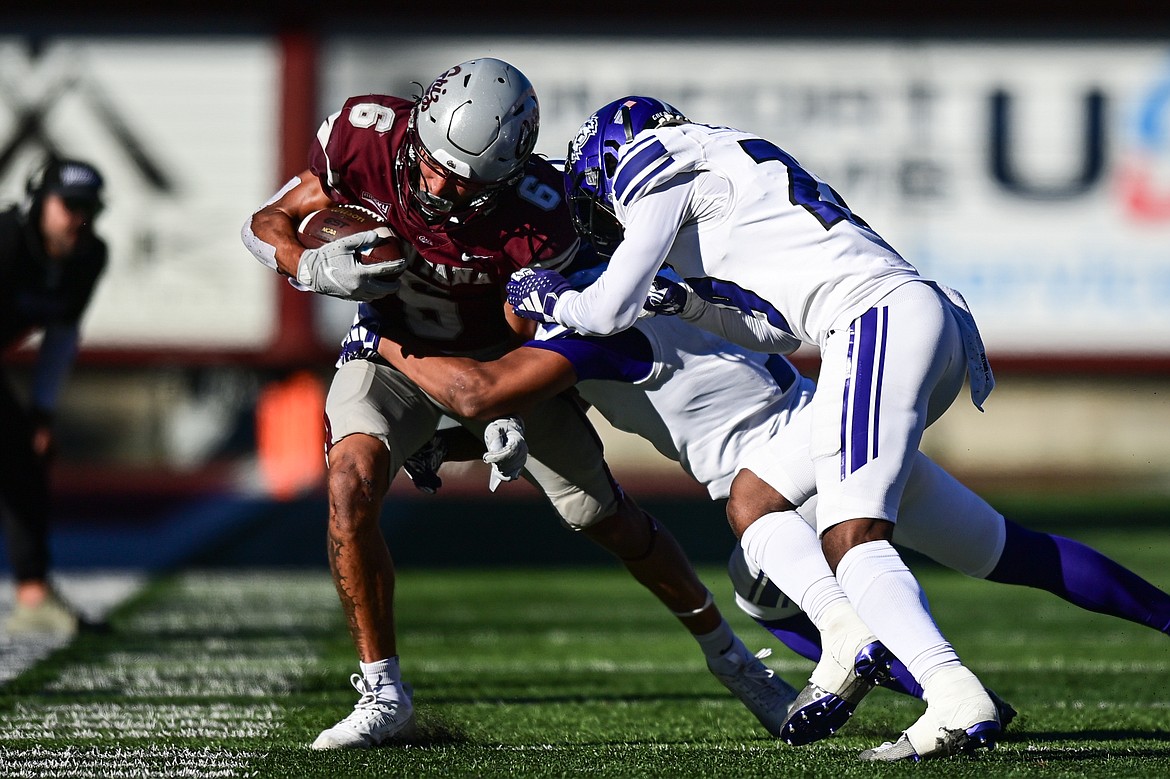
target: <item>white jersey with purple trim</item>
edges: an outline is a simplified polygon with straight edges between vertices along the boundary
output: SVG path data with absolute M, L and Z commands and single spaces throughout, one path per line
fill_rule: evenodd
M 828 330 L 847 324 L 900 284 L 920 278 L 919 273 L 848 207 L 829 186 L 801 167 L 793 157 L 763 138 L 729 128 L 689 124 L 644 131 L 622 149 L 614 176 L 614 208 L 626 231 L 605 275 L 579 296 L 566 295 L 555 311 L 557 320 L 583 332 L 604 334 L 631 326 L 656 270 L 665 262 L 677 271 L 704 299 L 766 319 L 806 342 L 821 346 Z
M 616 428 L 646 438 L 662 455 L 679 462 L 692 477 L 706 486 L 712 499 L 726 498 L 740 463 L 750 451 L 780 436 L 794 414 L 808 404 L 815 388 L 812 380 L 802 377 L 785 357 L 750 352 L 674 317 L 644 318 L 622 334 L 606 337 L 583 336 L 553 325 L 539 332 L 540 339 L 526 345 L 559 352 L 573 363 L 578 377 L 577 391 Z

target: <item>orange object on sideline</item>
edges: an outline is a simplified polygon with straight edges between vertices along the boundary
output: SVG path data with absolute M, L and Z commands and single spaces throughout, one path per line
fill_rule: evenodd
M 309 371 L 299 371 L 283 381 L 270 383 L 261 391 L 256 405 L 257 450 L 260 473 L 268 493 L 280 500 L 289 500 L 320 485 L 325 474 L 324 453 L 325 440 L 323 418 L 325 392 L 322 381 Z

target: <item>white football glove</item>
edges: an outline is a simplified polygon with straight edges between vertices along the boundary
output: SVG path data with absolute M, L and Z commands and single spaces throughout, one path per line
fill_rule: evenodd
M 528 449 L 524 434 L 523 421 L 516 417 L 506 417 L 490 422 L 484 432 L 484 441 L 487 450 L 482 460 L 492 466 L 489 482 L 489 489 L 494 492 L 501 482 L 515 480 L 520 476 L 528 456 Z
M 406 259 L 366 265 L 361 262 L 361 248 L 385 238 L 382 229 L 356 233 L 325 244 L 315 249 L 306 249 L 301 255 L 297 270 L 297 281 L 305 287 L 319 293 L 348 300 L 368 302 L 394 293 L 399 287 L 398 278 L 406 268 Z

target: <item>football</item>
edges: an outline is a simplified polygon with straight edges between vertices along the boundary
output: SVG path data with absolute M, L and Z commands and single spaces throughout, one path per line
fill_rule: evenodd
M 376 230 L 382 238 L 375 244 L 364 247 L 360 253 L 363 264 L 372 264 L 403 259 L 405 253 L 401 242 L 386 223 L 372 210 L 352 204 L 343 204 L 328 207 L 311 213 L 304 218 L 298 228 L 298 239 L 305 248 L 316 248 L 326 243 L 363 231 Z

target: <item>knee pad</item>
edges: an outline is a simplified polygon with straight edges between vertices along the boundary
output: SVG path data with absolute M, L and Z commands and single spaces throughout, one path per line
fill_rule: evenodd
M 728 563 L 728 574 L 734 589 L 736 603 L 739 608 L 754 619 L 768 621 L 785 619 L 802 613 L 799 607 L 793 602 L 764 574 L 762 570 L 747 558 L 741 546 L 737 545 L 733 550 Z

